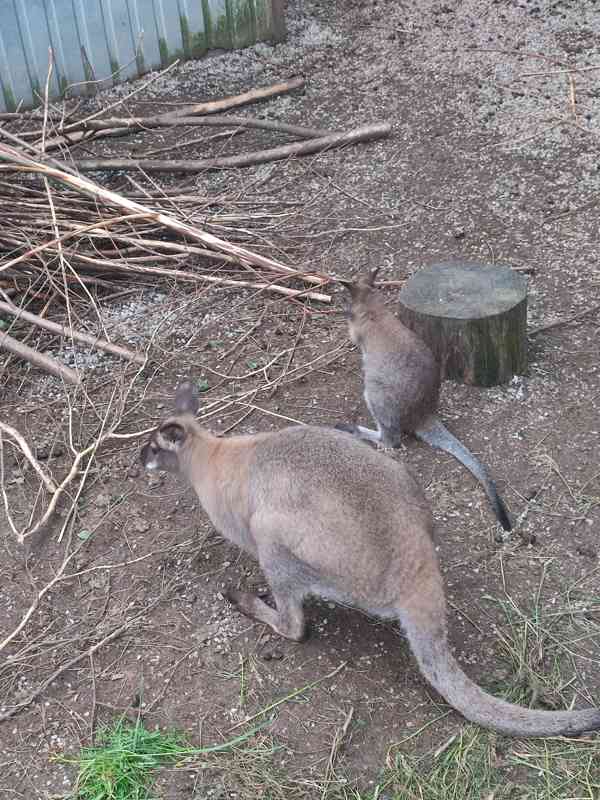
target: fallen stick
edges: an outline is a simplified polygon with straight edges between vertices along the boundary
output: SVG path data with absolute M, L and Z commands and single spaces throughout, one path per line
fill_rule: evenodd
M 256 282 L 230 279 L 212 275 L 203 275 L 182 270 L 151 267 L 147 267 L 137 264 L 120 264 L 117 260 L 100 259 L 73 252 L 69 254 L 69 258 L 117 273 L 135 273 L 161 276 L 189 282 L 200 283 L 206 282 L 221 285 L 239 288 L 249 288 L 259 290 L 265 290 L 292 298 L 306 298 L 325 303 L 331 303 L 331 296 L 329 295 L 308 290 L 301 290 L 280 286 L 274 283 Z
M 144 219 L 148 215 L 137 213 L 133 215 L 129 214 L 108 220 L 104 220 L 90 224 L 80 226 L 58 238 L 54 238 L 48 241 L 27 250 L 27 252 L 15 257 L 4 264 L 0 265 L 0 272 L 4 272 L 10 269 L 19 263 L 29 259 L 34 255 L 46 250 L 52 249 L 55 245 L 63 243 L 69 239 L 74 238 L 88 231 L 96 229 L 105 228 L 110 225 L 141 218 Z
M 556 320 L 553 322 L 534 328 L 528 332 L 528 336 L 534 336 L 542 332 L 561 326 L 570 324 L 589 315 L 594 313 L 600 309 L 600 304 L 597 304 L 585 310 L 569 317 L 562 319 Z
M 66 145 L 75 145 L 81 142 L 91 142 L 104 137 L 113 137 L 126 136 L 132 132 L 160 128 L 201 127 L 223 128 L 234 125 L 238 128 L 254 128 L 265 131 L 275 131 L 279 133 L 284 133 L 304 139 L 311 139 L 321 136 L 329 136 L 331 132 L 317 128 L 306 128 L 300 125 L 288 125 L 287 123 L 264 119 L 252 119 L 248 117 L 227 116 L 213 117 L 174 117 L 168 114 L 153 119 L 146 117 L 124 117 L 102 120 L 94 120 L 94 126 L 88 131 L 80 131 L 64 136 L 56 136 L 46 142 L 46 150 L 55 150 Z M 100 122 L 112 123 L 115 127 L 101 127 Z
M 104 136 L 117 136 L 124 135 L 128 129 L 134 129 L 154 127 L 163 127 L 165 123 L 157 120 L 176 120 L 179 116 L 188 118 L 206 115 L 215 115 L 225 111 L 276 97 L 304 87 L 305 81 L 299 77 L 288 81 L 253 90 L 234 96 L 215 101 L 188 105 L 181 109 L 163 114 L 153 118 L 140 117 L 122 118 L 106 118 L 98 119 L 95 114 L 92 118 L 78 121 L 62 127 L 59 135 L 46 143 L 46 149 L 55 149 L 63 145 L 73 145 L 90 138 L 100 138 Z M 272 130 L 281 130 L 295 127 L 277 123 L 261 125 L 259 120 L 250 121 L 243 117 L 236 118 L 231 117 L 229 122 L 223 120 L 211 124 L 220 125 L 237 124 L 246 127 L 265 127 Z M 296 128 L 296 135 L 304 136 L 300 128 Z M 97 136 L 89 137 L 90 132 L 98 132 Z M 293 133 L 292 129 L 286 132 Z
M 236 128 L 257 129 L 284 133 L 306 139 L 321 137 L 331 135 L 332 131 L 293 125 L 277 121 L 255 119 L 233 115 L 209 117 L 177 117 L 169 114 L 152 118 L 142 117 L 118 118 L 108 118 L 90 123 L 90 129 L 65 136 L 58 136 L 47 140 L 45 150 L 53 150 L 66 145 L 74 145 L 84 141 L 89 142 L 104 137 L 114 137 L 125 136 L 132 132 L 162 128 L 179 127 L 222 127 L 235 126 Z
M 210 101 L 203 103 L 193 104 L 184 108 L 159 116 L 164 118 L 177 117 L 193 117 L 208 114 L 216 114 L 232 108 L 236 108 L 276 97 L 304 87 L 305 81 L 301 78 L 296 78 L 289 81 L 276 84 L 266 87 L 251 90 L 241 94 L 215 101 Z M 114 124 L 114 119 L 94 119 L 77 121 L 62 128 L 60 132 L 65 135 L 77 131 L 85 131 L 116 127 L 135 127 L 134 117 L 129 122 L 127 118 L 121 118 L 118 124 Z
M 40 317 L 13 304 L 0 301 L 0 310 L 10 314 L 18 319 L 22 319 L 39 327 L 73 340 L 88 344 L 97 349 L 105 351 L 139 364 L 145 364 L 145 357 L 127 348 L 113 344 L 107 341 L 89 334 L 77 331 L 73 329 Z
M 56 486 L 52 479 L 46 474 L 34 456 L 28 444 L 22 435 L 14 428 L 0 421 L 0 431 L 10 436 L 16 441 L 24 455 L 37 473 L 48 490 L 52 495 L 56 490 Z
M 19 165 L 19 170 L 35 172 L 57 180 L 72 187 L 80 192 L 89 194 L 97 200 L 114 206 L 127 209 L 130 213 L 138 214 L 163 226 L 175 231 L 180 235 L 201 242 L 211 248 L 235 257 L 244 266 L 249 264 L 297 277 L 303 281 L 321 286 L 326 285 L 330 279 L 326 276 L 320 276 L 310 273 L 303 273 L 274 260 L 237 245 L 228 242 L 162 212 L 154 211 L 143 205 L 102 187 L 89 180 L 58 168 L 52 165 L 41 163 L 8 145 L 0 143 L 0 157 Z M 25 260 L 28 254 L 24 254 L 0 267 L 0 272 L 19 261 Z M 32 248 L 31 253 L 52 246 L 53 241 L 36 248 Z M 97 227 L 104 227 L 107 222 L 100 222 Z M 84 226 L 90 229 L 96 226 Z M 75 235 L 71 233 L 66 236 Z
M 381 123 L 327 136 L 240 155 L 212 159 L 163 161 L 142 159 L 138 160 L 109 158 L 103 159 L 84 159 L 75 161 L 75 166 L 82 171 L 109 170 L 129 170 L 140 169 L 146 172 L 178 172 L 189 173 L 242 167 L 286 159 L 292 157 L 311 154 L 347 145 L 386 137 L 391 132 L 391 124 Z
M 78 386 L 81 382 L 79 375 L 73 370 L 63 365 L 55 359 L 47 355 L 40 353 L 27 345 L 18 341 L 8 334 L 0 332 L 0 349 L 4 349 L 44 370 L 68 383 Z
M 125 632 L 132 628 L 134 624 L 141 620 L 143 616 L 151 610 L 167 595 L 166 591 L 135 615 L 114 629 L 88 648 L 74 656 L 66 662 L 58 667 L 46 678 L 23 700 L 12 706 L 6 705 L 6 709 L 0 715 L 0 724 L 16 715 L 19 711 L 31 705 L 37 697 L 63 673 L 71 668 L 84 658 L 92 655 L 104 646 L 118 638 Z
M 145 249 L 151 252 L 153 248 L 167 250 L 184 255 L 189 255 L 194 254 L 209 258 L 234 264 L 239 264 L 238 260 L 228 255 L 204 248 L 197 247 L 193 245 L 183 244 L 166 240 L 160 240 L 144 238 L 138 238 L 122 234 L 104 234 L 93 232 L 87 234 L 88 238 L 95 238 L 104 240 L 108 238 L 114 241 L 123 242 L 128 244 L 135 245 L 140 249 Z
M 304 78 L 298 77 L 266 87 L 252 89 L 244 93 L 219 100 L 195 104 L 188 106 L 174 113 L 184 116 L 191 116 L 218 113 L 229 109 L 256 103 L 304 88 L 305 82 Z

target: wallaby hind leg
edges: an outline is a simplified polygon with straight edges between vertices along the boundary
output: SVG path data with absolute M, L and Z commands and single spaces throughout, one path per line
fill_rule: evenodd
M 376 423 L 379 437 L 378 441 L 386 448 L 396 449 L 400 446 L 401 440 L 401 427 L 396 413 L 390 416 L 388 404 L 374 403 L 369 393 L 365 390 L 364 395 L 364 399 L 373 421 Z M 391 407 L 397 412 L 395 406 Z
M 303 609 L 302 597 L 298 597 L 291 593 L 290 587 L 286 587 L 285 591 L 281 590 L 273 593 L 276 609 L 274 609 L 257 596 L 251 593 L 231 589 L 227 594 L 227 599 L 235 605 L 240 612 L 268 625 L 276 632 L 282 636 L 297 642 L 305 641 L 306 635 L 306 627 Z

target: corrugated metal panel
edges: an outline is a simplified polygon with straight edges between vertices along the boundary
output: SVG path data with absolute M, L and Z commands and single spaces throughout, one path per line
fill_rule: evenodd
M 140 75 L 151 69 L 163 68 L 174 60 L 198 57 L 213 48 L 245 47 L 262 40 L 283 38 L 285 30 L 283 0 L 0 0 L 0 112 L 39 105 L 46 83 L 50 49 L 53 54 L 54 65 L 50 88 L 51 98 L 61 97 L 67 86 L 72 93 L 92 93 L 103 87 Z

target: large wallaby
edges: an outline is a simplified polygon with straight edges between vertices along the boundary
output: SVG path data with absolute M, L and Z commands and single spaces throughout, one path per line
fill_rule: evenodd
M 436 415 L 441 383 L 441 370 L 432 352 L 426 343 L 397 319 L 373 288 L 378 268 L 346 286 L 351 294 L 351 306 L 348 313 L 350 339 L 361 349 L 364 375 L 364 396 L 366 404 L 377 426 L 377 430 L 338 423 L 337 428 L 354 433 L 361 438 L 395 448 L 399 445 L 402 433 L 409 433 L 450 454 L 460 461 L 483 486 L 495 513 L 504 530 L 510 531 L 512 526 L 506 509 L 493 482 L 482 465 L 461 442 L 450 433 Z
M 217 531 L 256 557 L 270 586 L 275 609 L 253 594 L 231 590 L 229 598 L 241 612 L 264 623 L 283 636 L 299 642 L 305 637 L 303 602 L 308 595 L 320 596 L 359 608 L 385 619 L 400 620 L 424 676 L 451 705 L 473 722 L 509 734 L 523 736 L 573 734 L 600 728 L 600 708 L 560 712 L 525 709 L 488 695 L 466 676 L 450 651 L 447 639 L 445 596 L 432 538 L 433 520 L 424 495 L 404 465 L 364 445 L 352 436 L 327 428 L 296 426 L 272 433 L 218 438 L 199 426 L 194 417 L 198 407 L 197 393 L 189 382 L 177 389 L 175 415 L 164 420 L 141 451 L 141 463 L 149 470 L 161 469 L 180 473 L 191 484 Z

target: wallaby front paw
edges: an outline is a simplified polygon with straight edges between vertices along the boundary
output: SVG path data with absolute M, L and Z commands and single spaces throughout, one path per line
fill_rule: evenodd
M 240 605 L 243 595 L 241 591 L 231 588 L 223 593 L 226 600 L 236 607 Z

